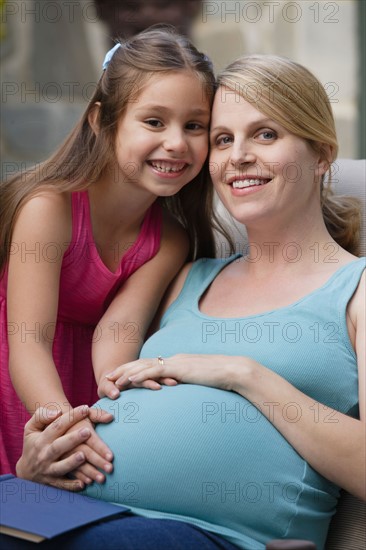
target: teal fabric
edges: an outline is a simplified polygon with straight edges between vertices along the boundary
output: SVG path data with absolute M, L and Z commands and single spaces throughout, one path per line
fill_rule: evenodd
M 88 494 L 130 506 L 135 513 L 148 517 L 169 518 L 187 521 L 220 535 L 245 550 L 264 549 L 266 541 L 283 537 L 313 539 L 319 550 L 323 547 L 329 522 L 334 511 L 339 491 L 337 487 L 315 472 L 297 453 L 257 408 L 238 394 L 207 387 L 186 384 L 155 391 L 136 389 L 125 391 L 117 401 L 103 399 L 96 405 L 115 413 L 115 423 L 98 426 L 98 432 L 115 453 L 115 470 L 104 485 L 89 487 Z M 358 416 L 358 387 L 356 357 L 348 337 L 346 322 L 346 307 L 357 286 L 365 266 L 364 257 L 339 269 L 322 287 L 287 307 L 244 318 L 222 319 L 209 317 L 199 312 L 199 299 L 220 271 L 232 261 L 242 261 L 237 254 L 227 260 L 200 260 L 193 265 L 181 293 L 163 317 L 160 330 L 144 344 L 141 357 L 168 357 L 177 353 L 225 354 L 250 356 L 278 373 L 315 400 L 349 415 Z M 282 412 L 291 422 L 303 413 L 296 403 L 290 403 Z M 314 422 L 317 422 L 317 406 L 314 406 Z M 335 418 L 330 415 L 327 421 L 334 422 Z

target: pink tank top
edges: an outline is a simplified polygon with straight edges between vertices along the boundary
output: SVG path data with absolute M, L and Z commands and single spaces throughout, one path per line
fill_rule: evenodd
M 96 325 L 106 310 L 116 293 L 129 276 L 156 254 L 160 246 L 162 213 L 160 205 L 154 203 L 147 212 L 143 221 L 140 232 L 136 240 L 124 255 L 118 269 L 114 272 L 110 271 L 101 260 L 93 237 L 88 196 L 87 191 L 73 194 L 73 231 L 72 240 L 64 256 L 63 261 L 60 284 L 59 320 Z M 123 251 L 115 250 L 120 257 Z
M 52 261 L 57 253 L 64 253 L 60 278 L 59 305 L 55 336 L 53 343 L 53 356 L 66 396 L 73 407 L 82 404 L 93 404 L 97 399 L 97 395 L 91 358 L 92 339 L 98 337 L 97 324 L 118 291 L 131 274 L 156 254 L 159 249 L 161 236 L 162 213 L 160 205 L 154 203 L 146 213 L 137 239 L 125 253 L 117 270 L 113 273 L 102 262 L 93 238 L 88 195 L 87 191 L 72 193 L 72 211 L 73 223 L 71 243 L 66 243 L 62 251 L 50 242 L 41 253 Z M 21 454 L 24 424 L 29 419 L 29 415 L 14 391 L 9 375 L 6 306 L 7 270 L 0 281 L 1 351 L 0 357 L 1 395 L 0 420 L 0 451 L 1 473 L 14 472 L 16 462 Z M 52 327 L 42 327 L 45 335 Z M 117 255 L 122 256 L 122 251 L 115 250 Z

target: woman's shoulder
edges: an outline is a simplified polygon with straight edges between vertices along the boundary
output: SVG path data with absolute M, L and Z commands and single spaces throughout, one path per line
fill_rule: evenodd
M 195 261 L 185 264 L 181 270 L 172 282 L 166 293 L 166 294 L 162 303 L 162 313 L 164 313 L 168 308 L 178 297 L 181 293 L 185 284 L 189 282 L 188 279 L 196 278 L 199 285 L 203 284 L 207 277 L 213 278 L 229 263 L 235 260 L 240 255 L 233 255 L 226 259 L 218 258 L 201 258 Z
M 360 278 L 358 284 L 354 293 L 348 305 L 348 314 L 351 320 L 353 325 L 356 327 L 360 320 L 361 319 L 365 320 L 365 314 L 366 306 L 365 308 L 366 286 L 366 258 L 363 258 L 363 261 L 360 261 L 360 269 L 362 270 Z

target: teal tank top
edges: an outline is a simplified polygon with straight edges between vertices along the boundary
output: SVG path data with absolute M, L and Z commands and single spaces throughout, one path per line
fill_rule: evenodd
M 117 401 L 102 399 L 96 405 L 115 414 L 115 421 L 108 425 L 99 425 L 97 431 L 115 453 L 114 470 L 103 486 L 90 486 L 86 492 L 99 498 L 127 505 L 138 515 L 186 521 L 220 535 L 244 550 L 261 550 L 270 539 L 287 538 L 312 539 L 319 550 L 323 548 L 330 519 L 335 510 L 339 489 L 309 466 L 255 406 L 236 393 L 197 385 L 182 384 L 174 387 L 164 387 L 159 391 L 133 389 L 123 392 Z M 226 260 L 199 260 L 192 266 L 180 295 L 164 314 L 160 330 L 146 342 L 141 352 L 141 357 L 168 357 L 177 353 L 242 355 L 249 356 L 278 373 L 314 400 L 354 417 L 358 416 L 358 382 L 356 358 L 348 334 L 346 322 L 346 307 L 357 287 L 365 265 L 364 257 L 338 269 L 323 286 L 287 307 L 243 318 L 227 319 L 209 317 L 199 311 L 199 299 L 220 271 L 240 256 L 236 255 Z M 301 411 L 294 402 L 281 412 L 294 422 Z M 314 422 L 316 422 L 318 405 L 314 405 Z M 330 413 L 328 422 L 335 421 Z

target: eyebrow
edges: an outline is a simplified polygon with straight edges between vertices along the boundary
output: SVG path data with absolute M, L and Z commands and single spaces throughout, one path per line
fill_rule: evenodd
M 249 131 L 252 127 L 260 125 L 266 126 L 269 125 L 278 125 L 278 123 L 272 119 L 266 118 L 260 118 L 251 122 L 248 124 Z M 230 129 L 227 127 L 223 126 L 219 125 L 221 126 L 216 126 L 210 129 L 211 133 L 219 131 L 220 132 L 226 132 L 230 133 Z
M 160 105 L 154 104 L 147 104 L 139 108 L 136 108 L 136 111 L 144 111 L 151 110 L 159 112 L 168 113 L 172 112 L 173 109 L 168 108 Z M 191 109 L 189 112 L 190 115 L 198 116 L 203 115 L 210 115 L 210 110 L 208 109 L 196 108 L 195 109 Z
M 229 131 L 228 128 L 227 128 L 223 126 L 215 126 L 217 127 L 210 128 L 210 133 L 217 132 L 217 131 L 220 132 L 227 132 Z

